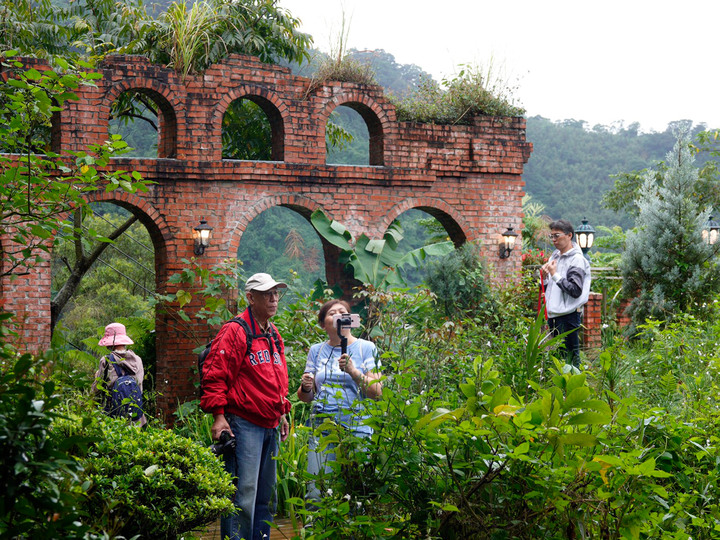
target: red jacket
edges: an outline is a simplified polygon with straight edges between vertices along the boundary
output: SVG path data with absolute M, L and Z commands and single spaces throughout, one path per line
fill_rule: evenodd
M 201 408 L 206 412 L 214 414 L 232 413 L 263 428 L 275 428 L 279 423 L 281 415 L 289 412 L 292 406 L 287 398 L 288 390 L 288 373 L 284 350 L 284 344 L 280 336 L 281 351 L 277 351 L 273 338 L 253 337 L 251 351 L 247 352 L 245 331 L 238 323 L 228 322 L 221 329 L 212 344 L 211 349 L 203 364 Z M 249 314 L 247 310 L 240 316 L 253 328 Z M 254 330 L 257 335 L 261 331 L 255 322 Z

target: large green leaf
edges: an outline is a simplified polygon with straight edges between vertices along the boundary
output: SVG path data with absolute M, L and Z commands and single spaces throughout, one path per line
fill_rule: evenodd
M 351 245 L 352 237 L 351 233 L 343 226 L 339 223 L 328 218 L 322 210 L 315 210 L 311 216 L 311 222 L 313 226 L 323 238 L 332 244 L 344 250 L 353 250 Z

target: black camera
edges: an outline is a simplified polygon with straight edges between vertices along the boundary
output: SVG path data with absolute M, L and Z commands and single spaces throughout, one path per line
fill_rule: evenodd
M 360 325 L 360 319 L 358 314 L 342 313 L 344 314 L 335 314 L 333 317 L 333 321 L 335 325 L 338 329 L 347 327 L 352 328 L 358 328 Z
M 218 442 L 211 445 L 210 448 L 213 453 L 218 456 L 222 455 L 226 453 L 230 452 L 235 449 L 236 445 L 236 441 L 235 437 L 231 436 L 230 432 L 226 430 L 221 433 L 220 437 Z

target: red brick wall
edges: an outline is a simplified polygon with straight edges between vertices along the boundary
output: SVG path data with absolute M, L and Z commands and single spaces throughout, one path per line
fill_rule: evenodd
M 509 226 L 521 231 L 521 201 L 525 189 L 521 174 L 533 148 L 525 139 L 525 119 L 479 117 L 469 126 L 439 126 L 396 121 L 395 112 L 380 87 L 332 82 L 313 89 L 309 79 L 292 75 L 288 69 L 261 63 L 256 58 L 236 55 L 183 82 L 175 72 L 131 56 L 110 57 L 99 67 L 103 77 L 95 87 L 80 88 L 78 102 L 69 102 L 56 124 L 54 146 L 77 151 L 106 140 L 111 103 L 123 92 L 137 88 L 155 100 L 160 109 L 159 159 L 115 159 L 111 167 L 136 171 L 156 183 L 147 194 L 97 193 L 93 199 L 117 202 L 137 214 L 148 228 L 155 244 L 158 291 L 172 290 L 166 279 L 184 266 L 180 259 L 192 257 L 192 229 L 204 218 L 213 229 L 211 246 L 199 260 L 208 267 L 236 254 L 238 245 L 247 224 L 264 210 L 277 205 L 287 206 L 307 217 L 318 207 L 356 234 L 380 237 L 395 217 L 412 208 L 419 208 L 439 218 L 456 244 L 478 240 L 498 279 L 515 279 L 520 269 L 519 252 L 502 261 L 497 256 L 498 237 Z M 206 341 L 210 332 L 204 324 L 180 325 L 170 315 L 157 315 L 158 388 L 161 406 L 167 410 L 194 393 L 192 368 L 196 361 L 191 349 Z M 258 103 L 268 115 L 273 131 L 273 160 L 264 162 L 222 160 L 221 120 L 230 102 L 244 97 Z M 334 166 L 325 164 L 325 124 L 334 108 L 345 103 L 363 115 L 370 133 L 370 166 Z M 34 314 L 28 325 L 49 317 L 49 269 L 25 280 L 33 291 L 5 281 L 1 289 L 14 299 L 5 301 L 14 311 Z M 38 347 L 49 344 L 49 331 L 33 326 Z M 329 259 L 327 277 L 332 282 L 344 279 Z

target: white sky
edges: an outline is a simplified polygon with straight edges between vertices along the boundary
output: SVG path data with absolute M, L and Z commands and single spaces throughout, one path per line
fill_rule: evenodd
M 607 0 L 603 1 L 563 0 L 279 0 L 280 5 L 302 20 L 302 31 L 313 35 L 315 47 L 327 52 L 336 45 L 342 30 L 343 12 L 349 29 L 347 48 L 386 50 L 400 64 L 416 64 L 439 80 L 457 74 L 460 64 L 490 65 L 500 78 L 519 88 L 514 93 L 516 103 L 526 108 L 528 116 L 540 115 L 553 120 L 572 119 L 586 121 L 591 125 L 640 122 L 642 130 L 664 131 L 669 121 L 688 119 L 720 129 L 720 0 Z

